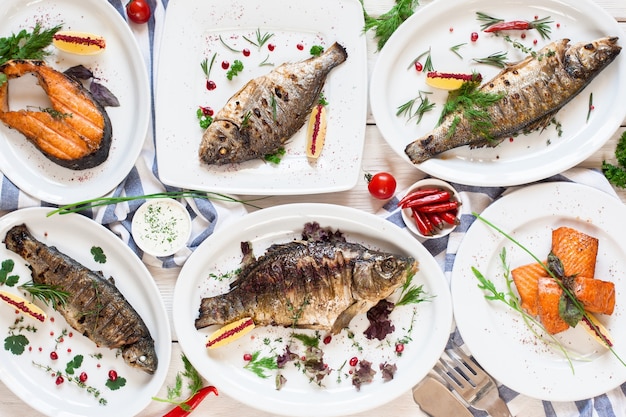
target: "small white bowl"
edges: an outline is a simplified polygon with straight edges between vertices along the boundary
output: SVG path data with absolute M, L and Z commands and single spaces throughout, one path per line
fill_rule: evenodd
M 418 229 L 412 214 L 412 211 L 409 207 L 401 210 L 402 217 L 408 229 L 417 236 L 427 239 L 431 239 L 440 238 L 449 234 L 455 229 L 456 224 L 450 224 L 444 222 L 444 226 L 436 231 L 436 233 L 432 235 L 423 235 Z M 444 181 L 433 178 L 427 178 L 419 181 L 413 184 L 406 192 L 405 196 L 419 189 L 440 189 L 449 191 L 452 195 L 450 200 L 461 201 L 459 194 L 451 185 Z M 458 209 L 456 217 L 458 222 L 460 213 L 460 209 Z
M 155 256 L 170 256 L 185 246 L 191 234 L 191 218 L 184 205 L 171 198 L 158 198 L 160 199 L 149 200 L 138 208 L 134 215 L 131 228 L 134 240 L 138 247 L 146 253 Z

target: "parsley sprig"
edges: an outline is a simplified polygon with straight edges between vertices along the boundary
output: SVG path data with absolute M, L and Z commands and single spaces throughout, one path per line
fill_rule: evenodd
M 626 188 L 626 131 L 624 131 L 621 136 L 616 146 L 615 155 L 617 161 L 616 165 L 603 160 L 602 165 L 602 172 L 609 182 L 615 186 L 621 188 Z
M 261 33 L 260 29 L 257 28 L 256 33 L 256 41 L 253 40 L 245 36 L 242 37 L 248 42 L 255 46 L 260 50 L 263 46 L 266 43 L 275 35 L 272 33 L 267 32 L 263 34 Z

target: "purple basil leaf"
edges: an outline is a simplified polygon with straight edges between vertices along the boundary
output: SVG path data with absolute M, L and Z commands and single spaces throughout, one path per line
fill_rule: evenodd
M 82 65 L 78 65 L 69 68 L 63 73 L 65 74 L 79 80 L 87 80 L 93 78 L 93 73 L 87 68 Z
M 91 82 L 90 87 L 90 91 L 94 98 L 99 103 L 104 107 L 110 106 L 111 107 L 119 107 L 120 105 L 119 101 L 111 91 L 103 85 L 96 82 Z

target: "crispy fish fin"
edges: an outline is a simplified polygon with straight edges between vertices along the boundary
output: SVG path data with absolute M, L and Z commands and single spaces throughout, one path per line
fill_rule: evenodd
M 347 327 L 353 318 L 357 315 L 365 311 L 366 311 L 374 305 L 372 302 L 365 300 L 359 300 L 352 304 L 347 308 L 338 316 L 331 329 L 331 334 L 338 334 L 343 328 Z
M 524 128 L 523 133 L 526 134 L 536 130 L 540 130 L 542 131 L 546 129 L 550 124 L 553 118 L 557 114 L 558 110 L 547 114 L 543 117 L 537 120 Z

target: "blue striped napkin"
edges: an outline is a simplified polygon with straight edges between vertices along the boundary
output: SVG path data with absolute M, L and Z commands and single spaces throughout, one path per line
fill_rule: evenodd
M 573 402 L 548 402 L 527 397 L 518 393 L 503 385 L 499 386 L 500 395 L 506 402 L 513 416 L 528 417 L 620 417 L 626 415 L 626 382 L 619 387 L 605 394 L 585 400 Z M 437 239 L 428 240 L 418 238 L 438 262 L 449 282 L 457 250 L 465 234 L 475 219 L 471 212 L 480 213 L 495 200 L 520 187 L 478 187 L 451 183 L 459 193 L 462 201 L 461 212 L 461 222 L 450 235 Z M 614 190 L 599 170 L 573 168 L 563 173 L 546 179 L 540 182 L 563 181 L 581 183 L 598 189 L 618 198 Z M 402 228 L 406 227 L 396 204 L 407 190 L 402 190 L 383 207 L 379 214 Z M 459 332 L 455 329 L 448 342 L 449 347 L 453 344 L 460 346 L 464 344 Z M 487 416 L 484 411 L 470 409 L 475 416 Z

